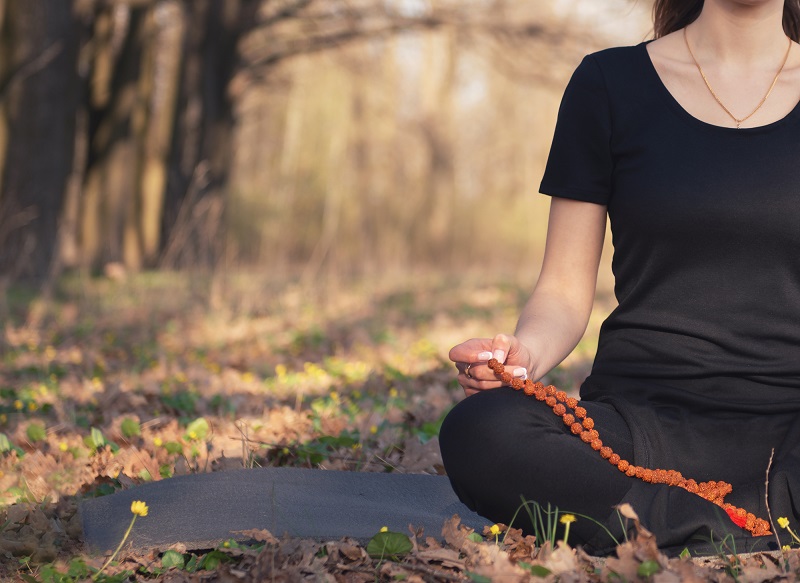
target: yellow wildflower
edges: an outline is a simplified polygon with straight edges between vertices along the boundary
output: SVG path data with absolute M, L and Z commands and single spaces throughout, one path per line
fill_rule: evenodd
M 383 526 L 382 528 L 381 526 L 380 532 L 388 532 L 388 528 L 387 526 Z
M 14 408 L 17 410 L 22 410 L 24 406 L 23 402 L 20 400 L 18 399 L 14 401 Z
M 131 507 L 131 511 L 134 515 L 143 517 L 147 516 L 149 509 L 145 502 L 137 500 L 132 502 Z
M 276 376 L 280 377 L 284 377 L 287 373 L 287 368 L 286 366 L 282 364 L 278 364 L 275 368 L 275 372 Z
M 782 551 L 787 552 L 791 550 L 791 547 L 789 545 L 785 545 L 783 546 L 782 547 Z
M 0 414 L 0 424 L 5 424 L 7 421 L 7 416 L 5 413 L 1 413 L 3 414 Z
M 61 452 L 65 452 L 68 450 L 68 446 L 66 442 L 63 441 L 59 443 L 59 449 Z
M 559 520 L 561 524 L 565 524 L 564 536 L 563 541 L 565 545 L 568 545 L 568 540 L 570 529 L 571 524 L 577 520 L 573 514 L 563 514 Z
M 500 527 L 496 524 L 493 524 L 490 528 L 490 533 L 495 536 L 499 535 L 501 531 Z
M 389 396 L 392 398 L 396 398 L 398 396 L 398 392 L 396 388 L 392 387 L 389 392 Z
M 789 525 L 789 521 L 787 517 L 779 517 L 777 520 L 779 526 L 782 528 L 786 529 Z
M 378 432 L 378 428 L 376 425 L 372 425 L 370 428 L 370 432 L 371 434 L 375 434 Z
M 32 401 L 28 403 L 28 409 L 31 411 L 36 411 L 38 407 L 38 405 L 34 402 Z
M 159 447 L 161 447 L 163 444 L 163 440 L 159 437 L 155 437 L 153 440 L 153 442 L 154 446 Z

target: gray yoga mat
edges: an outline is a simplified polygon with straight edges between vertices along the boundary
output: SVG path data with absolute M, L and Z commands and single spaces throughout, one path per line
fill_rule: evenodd
M 180 543 L 191 549 L 213 548 L 228 539 L 245 540 L 249 538 L 235 532 L 250 529 L 266 529 L 276 536 L 286 534 L 303 538 L 336 539 L 347 536 L 366 541 L 385 525 L 392 531 L 407 532 L 409 524 L 424 527 L 426 534 L 440 539 L 443 522 L 457 513 L 464 524 L 479 531 L 490 522 L 471 511 L 456 498 L 445 476 L 346 472 L 284 468 L 264 468 L 188 475 L 146 484 L 108 496 L 84 500 L 80 506 L 85 542 L 95 551 L 112 551 L 122 538 L 132 516 L 130 509 L 132 500 L 142 500 L 148 504 L 149 516 L 138 518 L 129 539 L 133 549 L 161 549 Z

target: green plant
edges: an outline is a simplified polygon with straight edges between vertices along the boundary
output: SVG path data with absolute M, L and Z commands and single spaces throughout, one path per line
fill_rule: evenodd
M 131 418 L 126 418 L 121 422 L 120 429 L 122 434 L 125 438 L 129 439 L 135 437 L 141 436 L 141 428 L 138 422 Z
M 185 565 L 185 560 L 183 554 L 178 552 L 174 550 L 167 550 L 162 556 L 161 560 L 161 564 L 162 568 L 167 569 L 172 568 L 183 569 Z
M 706 539 L 714 549 L 716 555 L 719 559 L 725 572 L 737 583 L 739 582 L 739 577 L 742 571 L 743 565 L 736 548 L 735 538 L 732 534 L 728 534 L 719 540 L 715 540 L 714 533 L 710 532 L 710 537 Z
M 26 435 L 32 443 L 35 443 L 46 440 L 46 430 L 43 424 L 35 422 L 30 423 L 26 429 Z
M 537 544 L 541 546 L 548 541 L 554 548 L 557 538 L 558 524 L 564 524 L 564 535 L 562 539 L 566 544 L 569 533 L 570 524 L 575 521 L 577 516 L 595 523 L 605 531 L 615 545 L 621 544 L 618 540 L 604 524 L 589 516 L 574 512 L 564 512 L 548 504 L 546 508 L 534 501 L 529 501 L 521 498 L 522 502 L 512 517 L 509 526 L 514 524 L 520 511 L 524 508 L 529 517 Z
M 91 453 L 95 453 L 98 450 L 106 446 L 110 447 L 113 453 L 119 451 L 119 445 L 112 441 L 106 439 L 101 430 L 96 427 L 91 427 L 89 435 L 84 437 L 83 441 L 84 445 L 90 449 Z
M 378 559 L 382 561 L 385 559 L 396 561 L 402 556 L 409 553 L 413 548 L 410 538 L 406 534 L 389 531 L 387 527 L 383 527 L 378 533 L 371 538 L 367 545 L 366 550 L 370 557 Z
M 201 417 L 194 420 L 187 425 L 185 437 L 189 440 L 194 441 L 201 441 L 205 439 L 210 431 L 210 427 L 208 422 L 205 418 Z

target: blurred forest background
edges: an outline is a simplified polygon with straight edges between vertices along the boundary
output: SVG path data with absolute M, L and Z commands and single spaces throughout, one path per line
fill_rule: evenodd
M 19 279 L 52 279 L 65 271 L 129 273 L 145 269 L 246 269 L 313 280 L 324 274 L 371 276 L 414 268 L 465 269 L 488 264 L 504 270 L 535 267 L 546 223 L 547 199 L 535 195 L 544 165 L 560 96 L 571 72 L 584 53 L 610 45 L 641 42 L 649 33 L 649 0 L 51 0 L 0 0 L 0 276 L 4 285 Z
M 584 54 L 608 46 L 639 43 L 650 35 L 650 0 L 0 0 L 0 525 L 0 555 L 20 558 L 0 563 L 0 580 L 32 575 L 30 566 L 80 554 L 82 535 L 76 510 L 79 500 L 186 473 L 266 466 L 443 474 L 437 432 L 448 410 L 464 397 L 447 356 L 450 346 L 467 338 L 510 331 L 538 275 L 550 200 L 537 193 L 564 85 Z M 593 314 L 582 343 L 545 380 L 574 393 L 590 369 L 600 322 L 613 306 L 607 252 Z

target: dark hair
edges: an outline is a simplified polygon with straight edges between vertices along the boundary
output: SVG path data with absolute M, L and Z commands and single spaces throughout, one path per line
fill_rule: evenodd
M 684 27 L 692 23 L 699 15 L 702 9 L 704 0 L 655 0 L 653 9 L 654 25 L 654 38 L 659 38 Z M 785 33 L 794 41 L 800 42 L 800 0 L 784 0 L 783 25 Z

